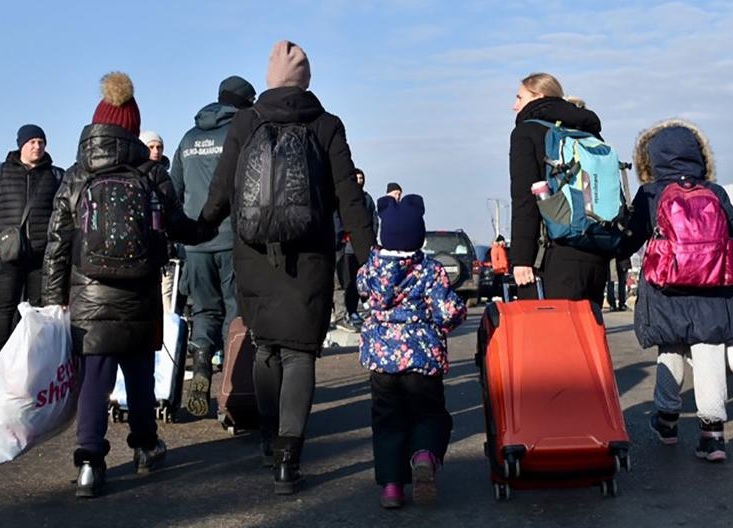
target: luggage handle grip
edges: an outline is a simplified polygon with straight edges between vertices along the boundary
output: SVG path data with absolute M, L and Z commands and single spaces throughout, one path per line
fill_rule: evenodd
M 502 285 L 503 298 L 504 302 L 510 302 L 511 300 L 509 296 L 510 282 L 505 274 L 501 279 Z M 541 277 L 535 275 L 535 283 L 539 300 L 544 300 L 545 298 L 543 282 Z

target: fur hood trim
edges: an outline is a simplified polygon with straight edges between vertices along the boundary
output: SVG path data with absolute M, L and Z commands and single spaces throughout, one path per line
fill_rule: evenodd
M 708 140 L 698 127 L 692 123 L 682 119 L 675 118 L 663 121 L 656 124 L 640 133 L 637 139 L 633 156 L 633 162 L 639 180 L 642 184 L 651 182 L 655 180 L 652 170 L 648 149 L 649 141 L 660 131 L 666 128 L 679 127 L 687 128 L 694 135 L 701 147 L 703 159 L 705 160 L 705 180 L 710 181 L 715 181 L 715 171 L 713 154 Z

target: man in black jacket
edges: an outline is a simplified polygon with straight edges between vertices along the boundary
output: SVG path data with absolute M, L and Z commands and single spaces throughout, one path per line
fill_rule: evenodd
M 192 415 L 202 417 L 208 415 L 212 370 L 212 357 L 216 351 L 223 350 L 226 334 L 230 323 L 236 314 L 232 260 L 233 239 L 230 220 L 222 222 L 219 236 L 209 242 L 195 247 L 186 246 L 186 262 L 183 275 L 184 288 L 192 302 L 192 328 L 191 344 L 194 354 L 194 375 L 190 385 L 186 405 Z M 231 76 L 220 83 L 218 101 L 205 106 L 195 116 L 196 125 L 185 134 L 174 155 L 171 171 L 171 179 L 179 199 L 183 204 L 184 210 L 189 217 L 197 218 L 209 193 L 209 189 L 231 123 L 239 109 L 251 107 L 255 97 L 255 91 L 251 84 L 240 77 Z
M 38 125 L 28 124 L 18 129 L 17 140 L 18 150 L 9 152 L 5 163 L 0 164 L 0 232 L 6 229 L 21 226 L 21 232 L 26 241 L 26 251 L 16 260 L 0 263 L 0 348 L 6 343 L 17 321 L 17 306 L 23 299 L 35 306 L 40 305 L 42 264 L 46 243 L 46 233 L 53 206 L 53 199 L 64 171 L 52 165 L 52 159 L 46 151 L 46 135 Z M 0 244 L 7 243 L 0 236 Z
M 261 94 L 253 110 L 241 110 L 234 119 L 200 219 L 212 226 L 219 226 L 230 214 L 237 215 L 231 204 L 238 202 L 236 181 L 245 176 L 237 169 L 240 151 L 263 121 L 281 125 L 302 123 L 315 138 L 324 155 L 324 168 L 317 181 L 321 182 L 317 193 L 322 197 L 325 227 L 309 238 L 281 244 L 280 251 L 271 253 L 267 244 L 246 243 L 239 235 L 234 242 L 234 266 L 236 271 L 238 307 L 245 323 L 251 330 L 257 345 L 254 378 L 258 409 L 261 417 L 263 461 L 274 461 L 275 492 L 282 494 L 294 493 L 301 478 L 300 459 L 306 425 L 313 400 L 315 381 L 315 361 L 328 330 L 334 284 L 335 254 L 335 231 L 332 224 L 333 212 L 337 209 L 351 238 L 357 260 L 363 264 L 375 239 L 372 220 L 364 201 L 364 194 L 353 177 L 354 167 L 343 124 L 338 117 L 325 111 L 317 97 L 308 90 L 310 79 L 309 61 L 301 48 L 291 42 L 281 41 L 273 47 L 267 77 L 268 90 Z

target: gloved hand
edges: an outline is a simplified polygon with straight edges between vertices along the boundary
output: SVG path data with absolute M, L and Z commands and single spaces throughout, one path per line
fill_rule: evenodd
M 218 228 L 206 223 L 200 216 L 196 223 L 196 234 L 197 244 L 205 243 L 215 238 L 218 234 Z

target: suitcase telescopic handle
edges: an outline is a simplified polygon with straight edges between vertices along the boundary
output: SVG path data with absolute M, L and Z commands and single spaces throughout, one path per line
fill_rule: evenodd
M 180 259 L 171 259 L 169 263 L 172 263 L 174 267 L 173 274 L 173 280 L 171 300 L 170 306 L 172 311 L 175 312 L 175 308 L 177 304 L 178 298 L 178 291 L 181 275 L 181 263 Z
M 504 302 L 510 302 L 511 300 L 509 293 L 510 289 L 510 281 L 505 274 L 501 279 L 502 283 L 503 298 Z M 539 300 L 545 300 L 544 287 L 543 282 L 541 277 L 535 275 L 535 283 L 537 290 Z

